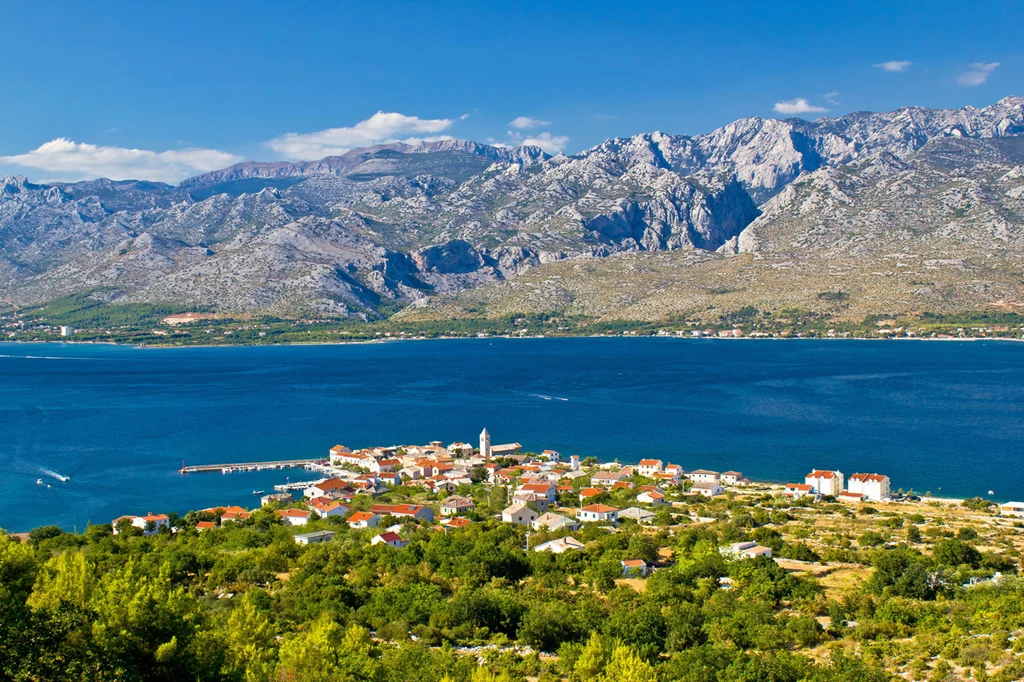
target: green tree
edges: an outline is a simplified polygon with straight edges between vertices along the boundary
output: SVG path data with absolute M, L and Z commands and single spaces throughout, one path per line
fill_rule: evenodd
M 602 682 L 655 682 L 657 678 L 655 668 L 632 649 L 628 646 L 620 644 L 615 646 L 601 678 Z
M 573 670 L 575 677 L 582 682 L 590 682 L 600 680 L 610 656 L 610 652 L 606 643 L 600 634 L 593 632 L 579 656 Z

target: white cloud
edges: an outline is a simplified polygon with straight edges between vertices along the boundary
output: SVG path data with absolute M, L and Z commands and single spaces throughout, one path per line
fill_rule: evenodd
M 311 133 L 288 133 L 269 141 L 267 146 L 287 158 L 306 160 L 316 160 L 328 156 L 342 154 L 354 148 L 403 141 L 415 144 L 420 141 L 434 139 L 446 139 L 436 135 L 448 129 L 454 124 L 454 119 L 423 119 L 398 113 L 379 112 L 368 119 L 358 122 L 354 126 L 334 128 Z M 458 120 L 466 119 L 466 114 Z M 422 137 L 431 135 L 435 137 Z
M 914 62 L 908 61 L 893 60 L 875 64 L 873 66 L 888 72 L 905 72 Z
M 563 152 L 569 141 L 570 137 L 553 135 L 547 132 L 543 132 L 534 136 L 528 137 L 517 142 L 520 145 L 540 147 L 544 151 L 549 154 L 556 155 Z
M 132 179 L 169 182 L 174 183 L 199 173 L 216 170 L 241 161 L 241 157 L 218 150 L 195 148 L 158 152 L 147 150 L 80 143 L 61 137 L 42 144 L 37 148 L 20 155 L 0 156 L 0 164 L 10 164 L 59 174 L 67 180 L 80 180 L 104 177 L 117 180 Z
M 511 121 L 509 125 L 513 128 L 520 130 L 544 127 L 551 125 L 551 122 L 545 120 L 537 119 L 525 116 L 519 116 Z
M 971 68 L 957 77 L 956 81 L 959 85 L 967 87 L 977 86 L 985 83 L 993 71 L 1000 66 L 1000 62 L 985 63 L 978 62 L 971 64 Z
M 825 93 L 822 97 L 826 102 L 832 105 L 838 105 L 839 103 L 838 98 L 839 92 L 833 91 L 834 92 Z
M 776 112 L 784 114 L 821 113 L 828 112 L 828 108 L 813 105 L 803 98 L 796 98 L 794 99 L 775 103 L 773 108 Z

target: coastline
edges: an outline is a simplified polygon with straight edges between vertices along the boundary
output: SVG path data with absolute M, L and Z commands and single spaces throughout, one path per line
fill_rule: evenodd
M 828 342 L 965 342 L 1024 342 L 1024 337 L 970 337 L 948 338 L 920 337 L 848 337 L 844 338 L 826 337 L 798 337 L 790 336 L 756 337 L 751 336 L 733 337 L 705 336 L 700 337 L 667 335 L 590 334 L 586 335 L 500 335 L 476 336 L 402 337 L 339 340 L 335 341 L 289 341 L 277 343 L 169 344 L 147 343 L 143 344 L 114 341 L 37 339 L 30 340 L 12 339 L 0 339 L 0 345 L 28 345 L 39 344 L 77 346 L 111 346 L 143 350 L 241 348 L 304 347 L 319 347 L 380 344 L 402 342 L 454 341 L 523 340 L 623 339 L 653 339 L 696 342 L 716 341 L 729 342 L 756 341 L 760 342 L 777 341 L 805 342 L 809 341 Z

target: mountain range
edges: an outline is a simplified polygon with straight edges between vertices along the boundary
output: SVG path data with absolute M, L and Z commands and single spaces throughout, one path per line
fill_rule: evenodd
M 635 320 L 684 315 L 710 319 L 751 307 L 778 315 L 797 309 L 840 317 L 1023 307 L 1024 98 L 1008 97 L 988 107 L 942 110 L 908 107 L 885 113 L 860 112 L 817 120 L 744 118 L 703 136 L 670 135 L 657 132 L 613 139 L 572 156 L 550 156 L 536 147 L 505 148 L 461 140 L 380 145 L 312 162 L 248 162 L 188 179 L 176 187 L 154 182 L 97 180 L 77 183 L 34 184 L 20 175 L 0 178 L 0 295 L 8 305 L 27 306 L 80 292 L 108 303 L 154 303 L 212 308 L 228 314 L 376 318 L 397 309 L 408 319 L 543 311 Z

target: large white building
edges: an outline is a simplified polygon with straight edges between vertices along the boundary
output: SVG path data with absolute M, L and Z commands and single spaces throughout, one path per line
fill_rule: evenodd
M 491 438 L 489 433 L 485 427 L 480 435 L 480 443 L 479 452 L 482 457 L 489 459 L 491 456 Z
M 814 470 L 805 477 L 805 484 L 811 486 L 814 491 L 819 495 L 836 497 L 844 490 L 844 475 L 839 470 Z
M 874 501 L 881 501 L 890 498 L 890 480 L 887 476 L 876 474 L 866 474 L 856 473 L 850 476 L 847 487 L 850 492 L 862 494 L 866 499 Z

